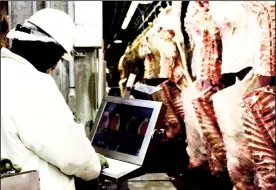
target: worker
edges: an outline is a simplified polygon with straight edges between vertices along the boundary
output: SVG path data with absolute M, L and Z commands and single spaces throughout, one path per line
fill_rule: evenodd
M 75 123 L 73 114 L 66 103 L 55 82 L 51 75 L 47 74 L 55 67 L 61 58 L 68 60 L 72 59 L 71 53 L 73 48 L 75 33 L 75 25 L 71 18 L 65 13 L 58 10 L 46 8 L 35 13 L 21 25 L 18 25 L 7 34 L 7 37 L 13 41 L 11 49 L 1 48 L 1 157 L 9 159 L 14 163 L 22 167 L 22 171 L 35 170 L 39 171 L 41 190 L 75 190 L 74 177 L 80 178 L 86 181 L 98 178 L 101 168 L 99 157 L 91 145 L 90 141 L 86 136 L 84 126 L 79 124 Z

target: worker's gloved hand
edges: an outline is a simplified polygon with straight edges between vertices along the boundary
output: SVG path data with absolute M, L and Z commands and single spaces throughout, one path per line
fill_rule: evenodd
M 109 165 L 106 159 L 103 155 L 99 154 L 98 155 L 100 160 L 101 168 L 102 169 L 108 168 L 109 166 Z
M 3 158 L 1 158 L 1 174 L 12 172 L 19 173 L 21 171 L 21 167 L 17 165 L 12 163 L 9 159 Z

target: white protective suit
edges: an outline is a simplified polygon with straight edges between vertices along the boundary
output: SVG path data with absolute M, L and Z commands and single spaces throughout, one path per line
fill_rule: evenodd
M 88 138 L 86 137 L 84 127 L 74 122 L 74 117 L 66 103 L 54 80 L 50 75 L 39 72 L 25 59 L 13 53 L 9 49 L 2 48 L 1 51 L 1 157 L 10 159 L 15 163 L 21 166 L 23 171 L 32 170 L 39 170 L 41 190 L 75 190 L 74 175 L 85 180 L 91 180 L 98 177 L 101 168 L 98 156 L 92 146 Z

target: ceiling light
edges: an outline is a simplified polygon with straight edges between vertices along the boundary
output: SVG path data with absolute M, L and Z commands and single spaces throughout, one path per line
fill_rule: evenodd
M 126 29 L 129 23 L 137 8 L 139 3 L 135 1 L 132 1 L 127 13 L 127 14 L 125 18 L 121 28 L 124 29 Z
M 117 44 L 122 43 L 122 40 L 116 40 L 113 42 Z
M 135 1 L 139 4 L 150 4 L 154 1 Z

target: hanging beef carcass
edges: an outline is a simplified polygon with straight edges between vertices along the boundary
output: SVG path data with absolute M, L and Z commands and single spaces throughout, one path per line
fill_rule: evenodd
M 215 87 L 210 85 L 210 82 L 203 80 L 197 80 L 194 84 L 193 89 L 191 85 L 185 90 L 184 90 L 182 95 L 184 107 L 185 115 L 185 120 L 188 146 L 187 151 L 190 157 L 190 166 L 197 167 L 204 164 L 208 159 L 210 169 L 211 169 L 213 175 L 215 175 L 225 171 L 226 165 L 226 154 L 223 139 L 217 124 L 215 115 L 210 97 L 222 88 L 218 86 Z M 194 160 L 198 160 L 201 162 L 194 162 L 199 165 L 193 163 Z M 194 158 L 195 157 L 201 158 L 201 160 Z M 191 94 L 192 91 L 195 94 Z
M 145 68 L 144 79 L 158 78 L 158 73 L 160 72 L 159 63 L 159 55 L 158 57 L 159 52 L 153 53 L 148 44 L 148 39 L 150 38 L 146 38 L 145 40 L 146 41 L 142 43 L 141 48 L 139 51 L 139 55 L 146 60 L 144 62 Z
M 120 58 L 118 66 L 118 69 L 120 73 L 120 76 L 121 80 L 119 81 L 119 85 L 121 93 L 122 96 L 123 94 L 125 85 L 130 74 L 131 73 L 135 74 L 137 76 L 136 77 L 135 81 L 139 81 L 143 80 L 144 74 L 144 60 L 139 56 L 139 52 L 138 48 L 140 45 L 139 39 L 132 44 L 128 46 L 123 56 Z
M 144 77 L 145 79 L 158 78 L 158 76 L 160 72 L 160 54 L 155 45 L 153 42 L 153 38 L 155 37 L 155 32 L 154 34 L 150 28 L 149 31 L 145 33 L 141 40 L 142 40 L 141 45 L 139 48 L 139 54 L 141 58 L 145 59 L 145 72 Z
M 160 54 L 160 71 L 158 77 L 163 78 L 168 78 L 169 81 L 163 83 L 159 86 L 163 89 L 154 95 L 153 96 L 154 100 L 158 100 L 162 102 L 167 105 L 167 112 L 165 122 L 166 133 L 169 138 L 175 137 L 183 132 L 182 129 L 184 117 L 184 114 L 181 96 L 181 90 L 188 85 L 191 80 L 188 71 L 186 64 L 186 57 L 182 55 L 185 54 L 185 49 L 180 49 L 175 40 L 176 40 L 175 36 L 179 35 L 178 25 L 180 26 L 180 19 L 178 14 L 178 6 L 174 5 L 175 11 L 174 13 L 172 8 L 168 6 L 167 8 L 162 10 L 158 17 L 154 22 L 153 27 L 147 34 L 145 37 L 145 40 L 151 43 L 151 46 L 156 47 Z
M 174 40 L 177 46 L 180 56 L 179 62 L 183 63 L 182 64 L 184 74 L 185 82 L 186 80 L 186 85 L 188 85 L 192 83 L 192 79 L 188 70 L 188 51 L 189 51 L 187 47 L 185 47 L 184 36 L 182 32 L 182 24 L 181 16 L 183 9 L 183 2 L 181 1 L 172 1 L 172 8 L 171 15 L 169 19 L 174 22 L 169 22 L 172 23 L 173 23 L 175 35 L 174 38 Z
M 155 101 L 160 101 L 164 103 L 166 105 L 167 109 L 165 116 L 164 123 L 163 121 L 165 128 L 166 132 L 166 136 L 170 139 L 175 137 L 185 131 L 181 130 L 183 129 L 184 112 L 182 104 L 181 96 L 181 92 L 174 83 L 173 83 L 169 81 L 164 81 L 160 86 L 162 90 L 159 91 L 153 94 L 152 96 Z
M 249 149 L 251 152 L 252 159 L 254 163 L 255 173 L 255 183 L 257 187 L 263 190 L 273 190 L 276 188 L 275 179 L 275 88 L 267 86 L 256 90 L 254 92 L 250 93 L 243 98 L 243 105 L 244 109 L 243 116 L 243 122 L 244 132 L 248 142 Z
M 231 180 L 234 184 L 234 188 L 238 190 L 245 190 L 255 189 L 254 184 L 254 178 L 253 165 L 251 157 L 246 139 L 244 135 L 242 123 L 242 114 L 241 101 L 243 96 L 253 91 L 259 87 L 258 83 L 257 76 L 253 74 L 253 71 L 250 71 L 242 81 L 238 81 L 233 85 L 220 91 L 213 95 L 212 99 L 215 112 L 221 133 L 222 133 L 224 144 L 226 149 L 227 163 L 227 167 Z
M 187 135 L 188 146 L 187 150 L 189 150 L 190 161 L 196 160 L 193 156 L 192 152 L 197 152 L 198 147 L 202 147 L 200 156 L 201 160 L 200 164 L 197 165 L 190 163 L 193 166 L 199 166 L 207 160 L 209 161 L 209 165 L 214 175 L 225 170 L 226 160 L 225 151 L 222 137 L 218 128 L 211 101 L 210 96 L 220 89 L 214 85 L 218 84 L 221 75 L 220 67 L 221 69 L 221 45 L 219 31 L 210 16 L 208 2 L 199 2 L 190 2 L 188 8 L 185 20 L 185 26 L 190 38 L 191 43 L 194 47 L 193 58 L 193 68 L 198 70 L 194 74 L 198 77 L 194 87 L 188 88 L 183 93 L 183 101 L 185 114 L 190 115 L 185 120 Z M 200 134 L 202 140 L 195 143 L 191 136 L 194 136 Z
M 203 136 L 202 130 L 199 122 L 193 109 L 192 100 L 201 92 L 197 88 L 198 80 L 183 90 L 182 95 L 185 117 L 184 121 L 185 121 L 186 132 L 187 136 L 186 138 L 187 144 L 187 152 L 189 156 L 189 166 L 190 168 L 202 166 L 205 167 L 208 161 L 207 156 L 206 145 L 206 141 L 204 141 Z M 201 56 L 199 51 L 203 44 L 200 37 L 191 32 L 196 30 L 188 30 L 190 22 L 193 22 L 198 19 L 193 17 L 195 15 L 199 16 L 199 14 L 194 14 L 194 12 L 198 13 L 197 8 L 197 4 L 194 2 L 190 2 L 188 6 L 185 21 L 185 27 L 190 39 L 190 42 L 194 50 L 192 60 L 192 72 L 195 77 L 196 75 L 196 69 L 195 65 L 197 65 L 197 59 L 194 58 Z
M 198 1 L 196 2 L 190 2 L 188 8 L 185 20 L 185 27 L 190 39 L 190 42 L 194 48 L 192 65 L 192 69 L 194 76 L 197 76 L 197 79 L 207 80 L 211 80 L 214 85 L 218 84 L 221 77 L 221 40 L 220 33 L 219 29 L 214 22 L 211 17 L 209 9 L 209 2 Z
M 221 42 L 220 33 L 218 28 L 212 20 L 209 10 L 209 6 L 208 2 L 204 2 L 198 1 L 193 6 L 194 12 L 197 12 L 197 23 L 199 24 L 190 25 L 190 28 L 195 29 L 199 32 L 197 33 L 192 33 L 198 36 L 201 40 L 202 44 L 200 54 L 201 60 L 198 66 L 197 76 L 197 80 L 210 81 L 213 83 L 211 84 L 207 84 L 208 88 L 197 98 L 193 99 L 193 104 L 197 118 L 199 122 L 203 135 L 203 137 L 206 143 L 206 147 L 208 158 L 209 166 L 211 170 L 213 175 L 215 175 L 225 171 L 226 165 L 226 153 L 222 136 L 218 126 L 210 97 L 222 88 L 218 86 L 212 86 L 218 84 L 221 77 Z M 186 21 L 190 20 L 186 18 Z M 196 20 L 192 21 L 196 23 Z
M 228 170 L 232 181 L 234 183 L 235 189 L 255 189 L 254 182 L 254 175 L 253 164 L 247 142 L 242 127 L 241 112 L 242 114 L 241 101 L 242 97 L 259 87 L 259 77 L 254 74 L 255 68 L 246 77 L 243 81 L 239 82 L 232 86 L 221 91 L 214 95 L 213 99 L 213 103 L 216 115 L 218 119 L 219 126 L 222 133 L 226 149 Z M 256 20 L 253 13 L 247 10 L 244 6 L 244 2 L 224 2 L 209 2 L 211 15 L 216 24 L 219 26 L 221 32 L 223 49 L 222 54 L 222 74 L 233 73 L 237 73 L 248 67 L 254 67 L 258 61 L 254 57 L 260 52 L 254 47 L 258 47 L 258 29 Z
M 258 188 L 265 190 L 275 189 L 276 185 L 275 184 L 275 89 L 268 86 L 259 89 L 247 95 L 243 98 L 243 105 L 244 109 L 243 116 L 243 123 L 245 135 L 248 141 L 248 145 L 251 152 L 252 159 L 254 164 L 255 176 L 255 183 Z M 265 86 L 269 84 L 273 76 L 275 77 L 275 2 L 263 1 L 258 2 L 254 1 L 250 2 L 244 2 L 244 7 L 255 15 L 258 24 L 256 38 L 258 41 L 256 52 L 256 61 L 254 65 L 254 73 L 258 74 L 260 86 Z
M 167 112 L 165 122 L 167 135 L 170 139 L 174 137 L 181 133 L 183 124 L 183 109 L 180 90 L 184 87 L 187 83 L 185 79 L 187 78 L 184 74 L 183 66 L 180 54 L 175 42 L 172 40 L 175 35 L 174 29 L 163 27 L 167 25 L 163 22 L 159 22 L 162 15 L 166 16 L 167 12 L 163 11 L 156 20 L 155 20 L 151 29 L 142 34 L 135 40 L 136 42 L 140 40 L 139 44 L 136 43 L 139 53 L 138 57 L 146 59 L 145 62 L 145 73 L 144 78 L 155 78 L 156 76 L 162 78 L 168 78 L 170 82 L 166 82 L 160 85 L 162 90 L 154 95 L 153 94 L 154 99 L 162 102 L 167 105 Z M 130 52 L 134 49 L 130 47 L 127 52 Z M 127 60 L 128 56 L 127 53 L 125 58 L 121 58 Z M 123 71 L 124 75 L 126 75 L 127 71 Z M 133 42 L 132 46 L 135 46 L 135 42 Z M 142 40 L 139 39 L 140 36 Z
M 204 167 L 208 166 L 208 163 L 206 147 L 206 142 L 203 138 L 203 133 L 199 122 L 197 116 L 196 118 L 196 113 L 193 108 L 192 101 L 200 92 L 197 87 L 198 81 L 196 81 L 191 85 L 190 85 L 185 89 L 182 92 L 182 98 L 184 110 L 185 117 L 184 119 L 186 132 L 187 152 L 187 153 L 189 157 L 189 167 L 191 168 L 200 167 L 200 166 Z
M 203 93 L 197 98 L 192 101 L 197 118 L 203 134 L 203 137 L 206 143 L 206 147 L 208 158 L 209 166 L 211 170 L 213 175 L 220 174 L 226 170 L 226 152 L 223 140 L 217 121 L 213 107 L 212 100 L 210 99 L 212 95 L 221 90 L 220 86 L 214 87 L 210 86 L 204 90 L 202 89 Z
M 223 48 L 222 53 L 222 66 L 221 70 L 222 74 L 231 73 L 236 73 L 247 67 L 253 67 L 255 62 L 255 58 L 257 41 L 256 37 L 257 31 L 257 23 L 254 15 L 247 10 L 243 6 L 243 2 L 236 1 L 209 1 L 210 11 L 212 18 L 218 27 L 219 27 L 222 39 L 222 44 Z
M 186 65 L 183 65 L 181 54 L 179 49 L 175 40 L 176 32 L 176 27 L 180 21 L 177 15 L 173 12 L 171 7 L 167 7 L 166 9 L 162 10 L 158 17 L 157 22 L 154 23 L 155 30 L 156 34 L 156 38 L 154 38 L 154 42 L 160 53 L 160 69 L 159 78 L 169 78 L 169 80 L 173 82 L 177 85 L 179 89 L 184 89 L 191 81 L 191 79 Z M 186 63 L 186 59 L 184 62 Z
M 160 28 L 158 24 L 158 20 L 161 16 L 155 20 L 152 28 L 144 35 L 143 40 L 140 47 L 140 56 L 145 57 L 145 73 L 144 78 L 152 78 L 157 77 L 162 78 L 166 78 L 170 79 L 159 86 L 163 89 L 152 95 L 155 101 L 162 101 L 167 107 L 167 112 L 164 121 L 164 126 L 166 130 L 166 136 L 170 139 L 175 137 L 183 132 L 182 130 L 184 114 L 183 109 L 181 98 L 181 93 L 180 89 L 182 84 L 180 79 L 183 75 L 182 69 L 181 60 L 179 61 L 178 53 L 174 42 L 170 40 L 166 41 L 160 35 Z M 153 58 L 151 61 L 146 58 Z M 167 48 L 167 51 L 163 50 Z M 165 33 L 166 31 L 162 31 Z
M 209 162 L 209 166 L 212 171 L 214 175 L 225 170 L 226 160 L 225 150 L 222 137 L 217 125 L 215 116 L 210 98 L 210 96 L 219 90 L 220 88 L 211 86 L 209 81 L 204 80 L 197 80 L 191 85 L 186 88 L 182 93 L 182 98 L 184 107 L 185 121 L 187 141 L 187 152 L 189 156 L 190 160 L 189 168 L 202 166 L 203 167 L 207 167 L 207 162 Z
M 251 12 L 256 16 L 257 23 L 257 27 L 256 29 L 257 33 L 255 38 L 259 40 L 257 42 L 256 57 L 256 62 L 254 66 L 254 73 L 264 76 L 275 76 L 275 20 L 275 1 L 244 1 L 243 6 Z
M 140 53 L 140 49 L 144 35 L 151 29 L 151 26 L 150 26 L 144 30 L 142 34 L 141 34 L 136 38 L 132 44 L 128 45 L 123 56 L 120 58 L 118 66 L 118 70 L 119 70 L 121 74 L 120 78 L 122 79 L 120 80 L 127 79 L 130 73 L 132 73 L 136 74 L 139 79 L 139 81 L 143 79 L 144 77 L 145 68 L 144 67 L 144 54 L 141 58 Z
M 193 50 L 192 62 L 191 64 L 192 74 L 195 78 L 197 73 L 197 68 L 201 61 L 201 50 L 203 45 L 200 33 L 200 29 L 198 29 L 199 24 L 200 26 L 199 21 L 203 22 L 202 21 L 202 14 L 199 13 L 200 10 L 198 10 L 198 5 L 196 2 L 192 1 L 188 3 L 187 12 L 184 21 L 185 29 L 189 37 L 189 41 L 191 45 L 191 49 Z

